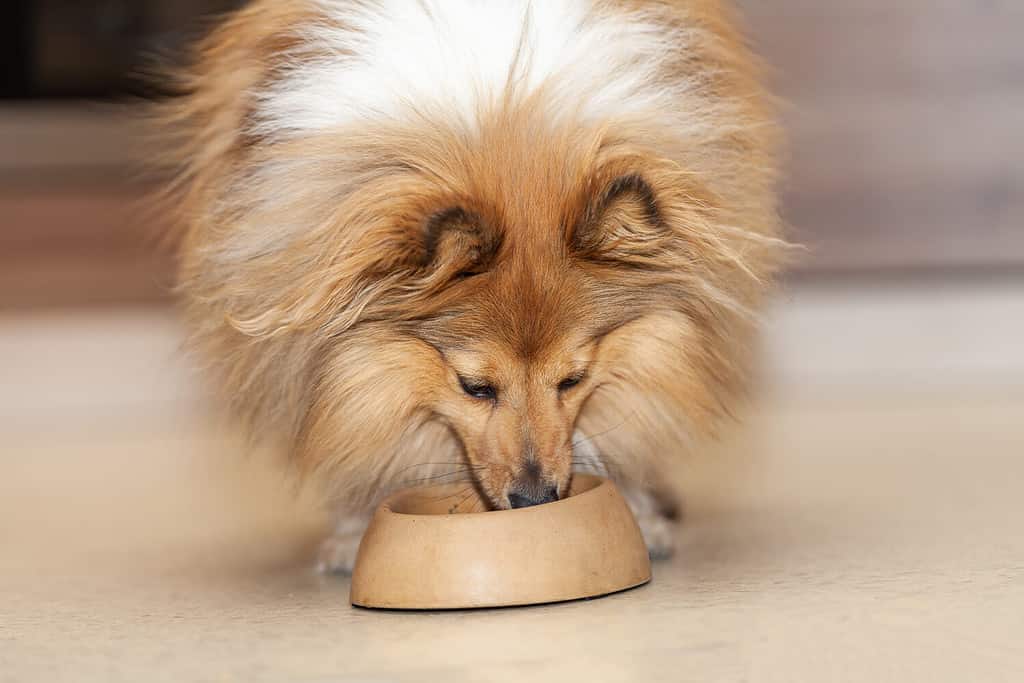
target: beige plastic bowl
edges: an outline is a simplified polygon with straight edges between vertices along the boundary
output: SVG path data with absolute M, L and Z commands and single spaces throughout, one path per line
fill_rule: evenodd
M 553 503 L 506 511 L 473 512 L 484 508 L 483 502 L 468 484 L 448 485 L 405 490 L 388 498 L 379 506 L 360 545 L 352 577 L 350 599 L 353 605 L 378 608 L 405 609 L 442 609 L 510 606 L 562 601 L 603 595 L 644 584 L 651 578 L 648 552 L 628 505 L 610 481 L 589 475 L 576 474 L 568 497 Z

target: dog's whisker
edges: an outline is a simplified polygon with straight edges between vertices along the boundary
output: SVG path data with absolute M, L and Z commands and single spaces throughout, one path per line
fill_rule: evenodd
M 461 501 L 466 499 L 466 497 L 475 493 L 475 491 L 471 485 L 464 487 L 445 495 L 429 496 L 424 497 L 425 500 L 429 500 L 434 502 L 438 502 L 461 496 L 460 501 L 455 504 L 456 506 L 461 503 Z M 468 489 L 469 493 L 465 493 Z
M 447 473 L 418 478 L 403 480 L 403 486 L 413 486 L 430 483 L 439 484 L 451 484 L 463 482 L 470 482 L 474 481 L 471 472 L 457 472 L 455 473 Z
M 593 439 L 606 435 L 613 431 L 622 427 L 632 418 L 636 417 L 636 411 L 634 410 L 624 417 L 620 422 L 605 430 L 592 434 L 590 434 L 580 439 L 571 442 L 571 446 L 574 448 L 590 441 Z
M 481 469 L 482 466 L 468 463 L 464 461 L 460 463 L 418 463 L 404 467 L 394 472 L 392 476 L 398 476 L 416 468 L 427 467 L 434 467 L 438 468 L 445 467 L 451 467 L 458 468 L 454 471 L 475 471 Z
M 452 509 L 458 508 L 468 499 L 476 494 L 474 487 L 469 487 L 468 492 L 460 498 L 457 502 L 453 504 Z
M 464 461 L 454 461 L 448 462 L 442 461 L 440 462 L 421 462 L 410 464 L 397 471 L 398 474 L 417 467 L 441 467 L 448 466 L 473 468 L 478 466 Z
M 443 479 L 447 477 L 472 476 L 479 474 L 480 470 L 466 469 L 453 470 L 442 472 L 437 472 L 420 476 L 408 476 L 403 478 L 409 481 L 433 481 Z

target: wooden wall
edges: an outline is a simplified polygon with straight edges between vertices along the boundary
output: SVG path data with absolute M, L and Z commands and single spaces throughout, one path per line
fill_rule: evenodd
M 813 249 L 804 268 L 817 271 L 928 268 L 985 268 L 1024 265 L 1024 2 L 1014 0 L 742 0 L 753 38 L 774 69 L 777 88 L 787 100 L 786 117 L 791 138 L 789 179 L 786 185 L 786 215 L 797 237 Z
M 173 265 L 169 253 L 159 245 L 167 226 L 146 200 L 153 190 L 153 181 L 141 176 L 146 160 L 141 143 L 143 137 L 131 113 L 121 108 L 76 102 L 10 105 L 0 106 L 0 309 L 165 302 L 170 298 Z

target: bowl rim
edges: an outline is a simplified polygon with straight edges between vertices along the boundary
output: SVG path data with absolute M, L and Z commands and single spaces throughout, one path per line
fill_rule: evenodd
M 576 493 L 552 502 L 530 507 L 511 509 L 494 509 L 470 512 L 410 512 L 395 509 L 395 505 L 408 498 L 426 493 L 432 490 L 451 488 L 459 484 L 440 484 L 432 486 L 405 489 L 391 494 L 382 501 L 378 509 L 389 514 L 410 517 L 428 518 L 432 517 L 451 518 L 469 518 L 498 513 L 529 513 L 534 514 L 540 511 L 550 511 L 553 507 L 571 503 L 577 498 L 598 492 L 613 485 L 610 479 L 589 473 L 573 473 L 573 480 L 570 486 L 570 492 L 575 483 L 582 480 L 583 488 Z M 476 487 L 474 482 L 471 486 Z

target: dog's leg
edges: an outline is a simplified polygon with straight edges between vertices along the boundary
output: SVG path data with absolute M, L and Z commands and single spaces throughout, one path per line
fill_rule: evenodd
M 674 554 L 678 530 L 679 506 L 670 497 L 647 487 L 620 482 L 618 484 L 637 521 L 652 559 L 665 559 Z M 577 431 L 574 435 L 574 470 L 609 478 L 610 472 L 590 439 L 586 438 L 581 432 Z
M 348 574 L 352 572 L 361 538 L 369 523 L 369 513 L 347 513 L 339 515 L 332 534 L 321 543 L 318 556 L 317 569 L 320 573 Z
M 659 493 L 649 488 L 625 485 L 622 488 L 623 495 L 633 512 L 652 559 L 666 559 L 672 556 L 676 549 L 679 524 L 678 506 Z

